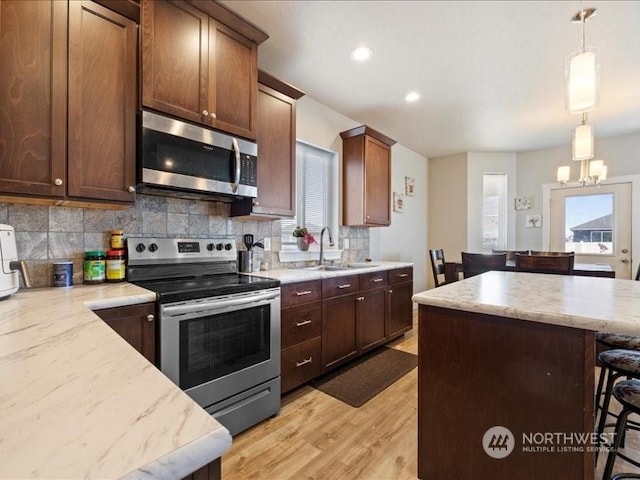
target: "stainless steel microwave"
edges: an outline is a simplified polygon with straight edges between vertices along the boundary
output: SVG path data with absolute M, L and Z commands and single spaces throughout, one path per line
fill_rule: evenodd
M 197 198 L 206 197 L 221 198 L 257 197 L 257 143 L 234 137 L 216 131 L 184 122 L 148 111 L 143 111 L 140 119 L 138 171 L 138 191 Z

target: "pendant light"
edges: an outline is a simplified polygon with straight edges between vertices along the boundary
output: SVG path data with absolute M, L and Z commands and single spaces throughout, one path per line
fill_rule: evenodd
M 567 107 L 570 113 L 582 114 L 582 122 L 573 130 L 572 147 L 572 159 L 580 163 L 580 176 L 577 182 L 583 186 L 601 184 L 607 177 L 607 167 L 602 160 L 594 160 L 594 138 L 593 127 L 588 121 L 587 112 L 592 110 L 598 105 L 598 80 L 599 68 L 596 48 L 586 48 L 585 22 L 596 15 L 596 8 L 583 9 L 581 1 L 581 11 L 575 14 L 571 19 L 571 23 L 580 23 L 582 28 L 581 33 L 582 38 L 580 50 L 569 57 L 567 64 Z M 557 181 L 564 186 L 569 182 L 571 171 L 570 166 L 560 166 L 557 171 Z
M 582 28 L 581 31 L 581 45 L 579 50 L 571 55 L 567 62 L 567 107 L 570 113 L 575 114 L 587 112 L 592 110 L 597 106 L 599 99 L 598 95 L 599 69 L 597 53 L 597 48 L 586 48 L 586 36 L 585 27 L 586 21 L 596 15 L 596 8 L 588 8 L 580 10 L 572 19 L 572 23 L 580 23 Z

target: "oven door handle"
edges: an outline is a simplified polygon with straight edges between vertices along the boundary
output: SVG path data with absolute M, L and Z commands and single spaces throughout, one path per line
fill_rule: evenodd
M 232 186 L 232 193 L 236 193 L 240 182 L 241 172 L 241 166 L 240 149 L 238 144 L 237 139 L 233 138 L 232 141 L 232 147 L 235 154 L 235 177 L 234 182 Z
M 271 292 L 244 298 L 236 298 L 208 303 L 183 304 L 172 306 L 163 306 L 162 311 L 163 315 L 171 316 L 175 316 L 198 312 L 211 312 L 228 308 L 247 305 L 276 299 L 279 295 L 279 292 Z

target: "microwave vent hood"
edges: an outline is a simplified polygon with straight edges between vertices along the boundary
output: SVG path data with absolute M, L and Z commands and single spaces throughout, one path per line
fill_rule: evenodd
M 258 150 L 256 142 L 231 136 L 227 134 L 145 110 L 140 113 L 138 127 L 137 192 L 142 193 L 191 199 L 232 202 L 241 198 L 257 198 L 257 156 Z

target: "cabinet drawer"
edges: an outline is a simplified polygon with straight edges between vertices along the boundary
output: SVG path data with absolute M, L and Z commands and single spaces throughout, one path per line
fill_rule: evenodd
M 388 271 L 380 271 L 376 272 L 366 273 L 360 275 L 360 286 L 361 290 L 367 290 L 369 289 L 387 285 L 388 283 Z
M 286 349 L 282 351 L 281 362 L 281 391 L 285 392 L 305 383 L 321 374 L 321 338 L 319 337 L 311 340 Z
M 322 298 L 329 298 L 339 296 L 356 292 L 360 290 L 360 283 L 358 275 L 350 275 L 348 276 L 342 276 L 333 278 L 323 279 L 322 284 Z
M 413 280 L 413 267 L 406 267 L 402 268 L 396 269 L 389 271 L 389 284 L 394 285 L 396 284 L 408 282 Z
M 315 302 L 313 303 L 289 308 L 281 310 L 281 345 L 282 349 L 310 340 L 321 335 L 321 302 Z
M 300 282 L 281 285 L 281 307 L 287 307 L 320 300 L 321 298 L 321 280 L 314 280 L 316 281 Z

